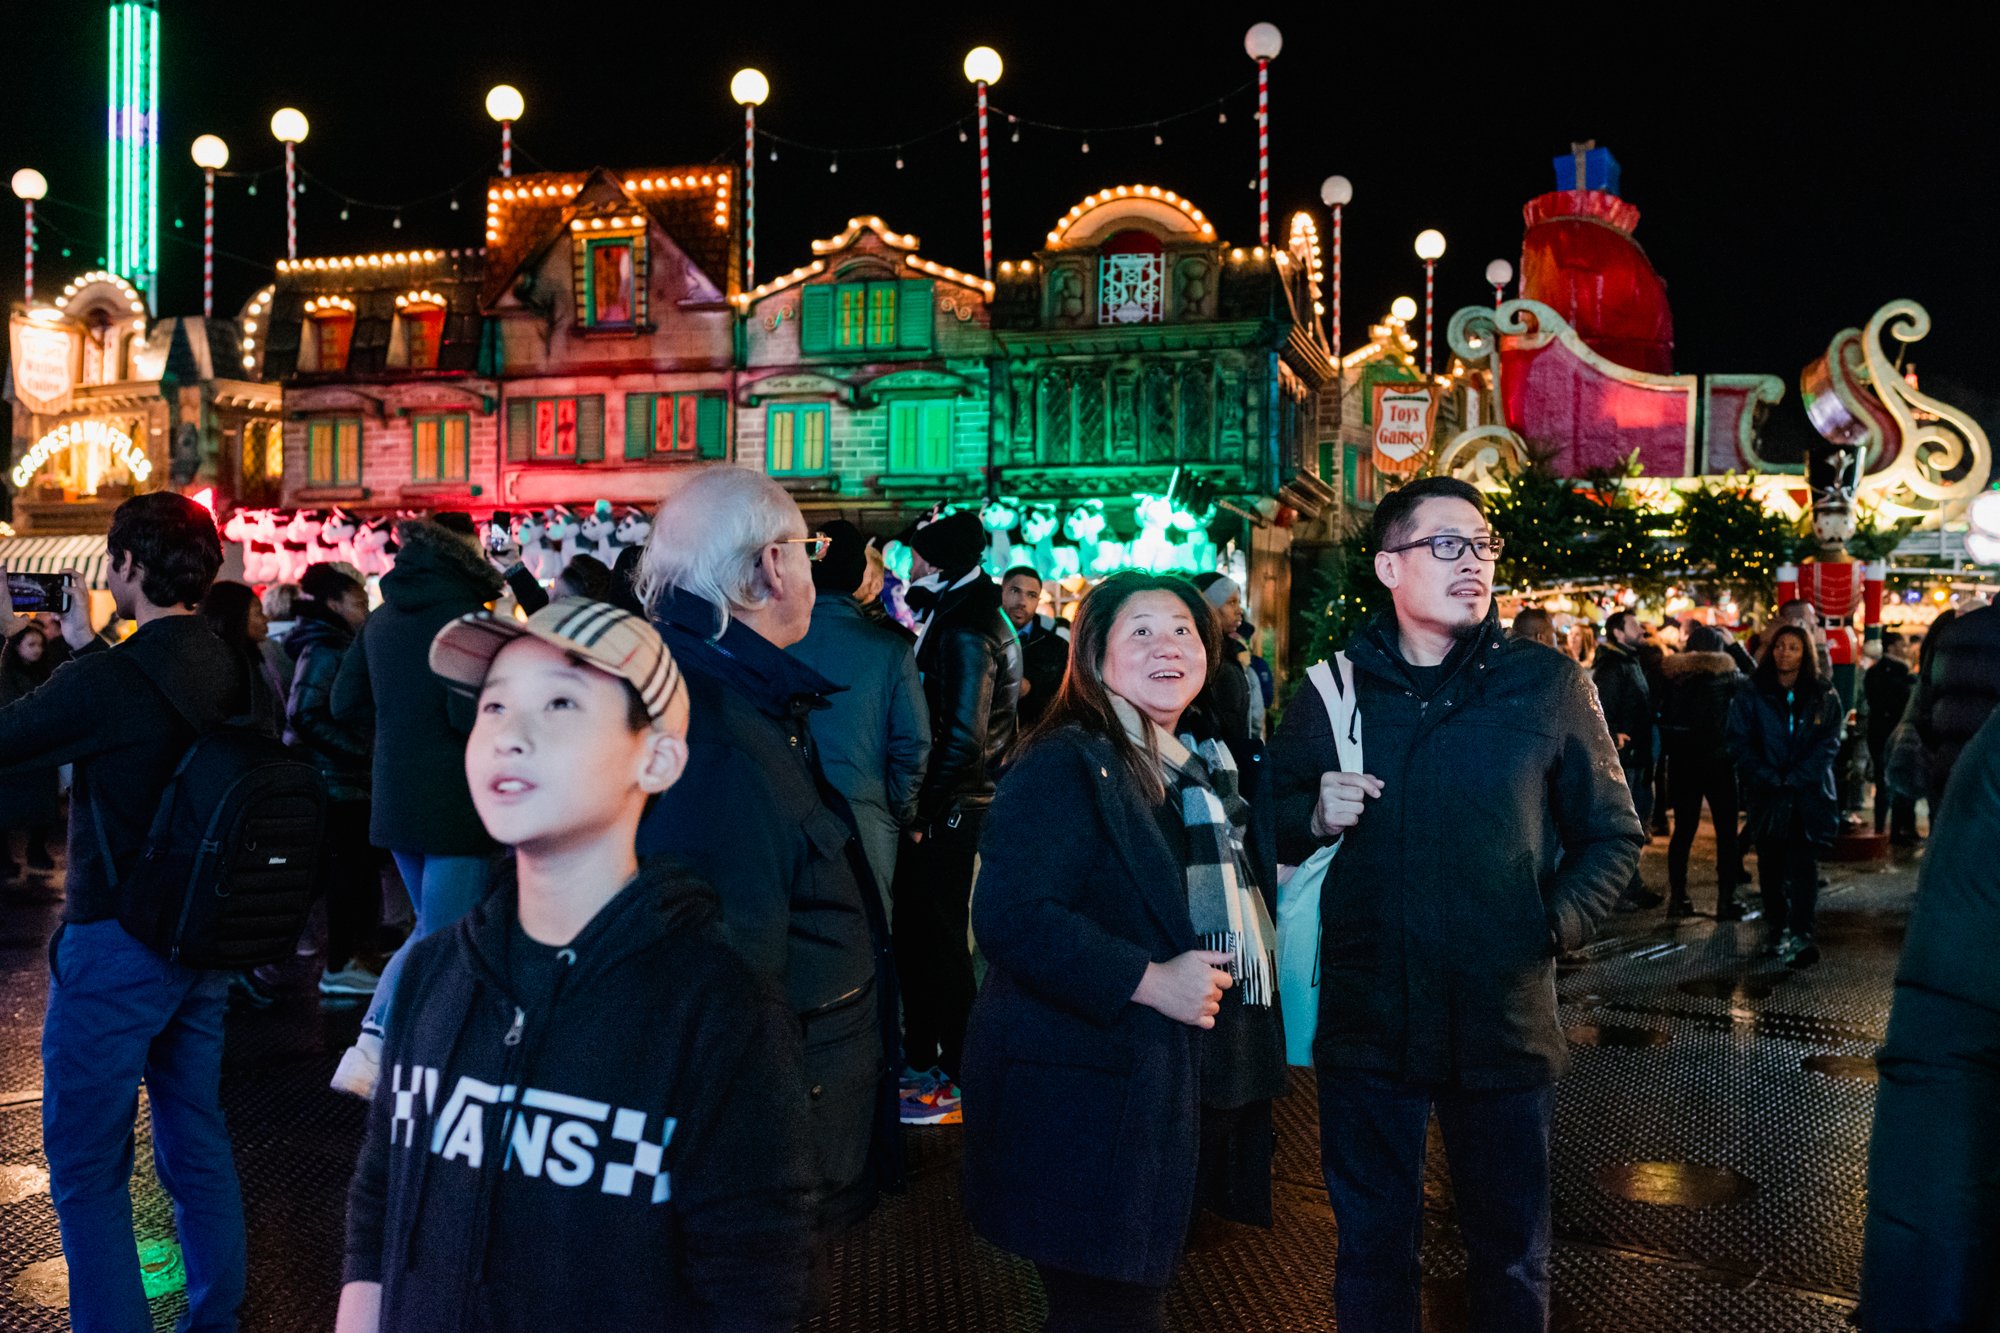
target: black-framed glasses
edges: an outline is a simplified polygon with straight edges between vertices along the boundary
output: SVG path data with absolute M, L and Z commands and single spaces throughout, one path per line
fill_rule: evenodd
M 809 536 L 780 539 L 779 544 L 806 544 L 808 559 L 813 562 L 821 561 L 830 547 L 832 538 L 823 534 L 814 534 Z
M 1490 562 L 1495 561 L 1504 548 L 1504 539 L 1497 535 L 1473 538 L 1456 535 L 1441 534 L 1388 549 L 1384 553 L 1397 553 L 1427 546 L 1435 559 L 1448 562 L 1460 560 L 1469 548 L 1481 561 Z

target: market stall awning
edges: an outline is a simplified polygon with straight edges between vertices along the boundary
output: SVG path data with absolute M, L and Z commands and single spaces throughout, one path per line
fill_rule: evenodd
M 15 573 L 58 573 L 67 569 L 75 569 L 81 574 L 86 588 L 107 589 L 105 578 L 108 555 L 105 535 L 98 534 L 9 538 L 0 540 L 0 566 Z

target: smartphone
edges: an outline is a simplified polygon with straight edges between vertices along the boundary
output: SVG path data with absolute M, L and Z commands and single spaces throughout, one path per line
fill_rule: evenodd
M 10 572 L 6 574 L 15 612 L 29 614 L 52 613 L 60 614 L 68 611 L 72 602 L 66 578 L 60 574 Z

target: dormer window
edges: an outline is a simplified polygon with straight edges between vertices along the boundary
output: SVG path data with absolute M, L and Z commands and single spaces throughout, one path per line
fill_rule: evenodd
M 322 373 L 343 371 L 346 367 L 355 324 L 355 306 L 353 301 L 338 295 L 309 299 L 304 306 L 308 333 L 312 340 L 316 359 L 315 369 Z
M 1146 231 L 1127 230 L 1110 237 L 1100 249 L 1099 323 L 1106 324 L 1156 323 L 1162 319 L 1164 284 L 1164 255 L 1161 240 Z
M 635 322 L 635 306 L 633 244 L 630 238 L 593 239 L 587 244 L 586 287 L 587 322 L 594 327 L 629 325 Z
M 571 220 L 576 326 L 583 330 L 635 331 L 647 325 L 647 275 L 646 214 L 641 213 L 604 213 Z
M 399 323 L 404 345 L 404 363 L 411 371 L 436 369 L 446 312 L 445 298 L 426 288 L 396 296 Z

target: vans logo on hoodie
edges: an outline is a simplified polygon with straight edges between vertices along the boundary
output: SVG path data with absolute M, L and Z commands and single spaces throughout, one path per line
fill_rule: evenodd
M 596 1179 L 602 1194 L 630 1197 L 640 1176 L 650 1178 L 650 1203 L 659 1204 L 670 1200 L 670 1174 L 663 1163 L 678 1122 L 672 1117 L 650 1117 L 647 1112 L 552 1091 L 491 1083 L 461 1074 L 439 1113 L 435 1111 L 440 1071 L 434 1067 L 396 1063 L 391 1070 L 392 1113 L 389 1143 L 408 1147 L 417 1141 L 419 1109 L 429 1128 L 429 1152 L 446 1162 L 458 1162 L 475 1171 L 481 1168 L 489 1145 L 487 1109 L 503 1107 L 499 1129 L 505 1149 L 501 1168 L 568 1188 L 581 1187 Z M 647 1139 L 647 1124 L 656 1118 L 661 1126 L 656 1139 Z

